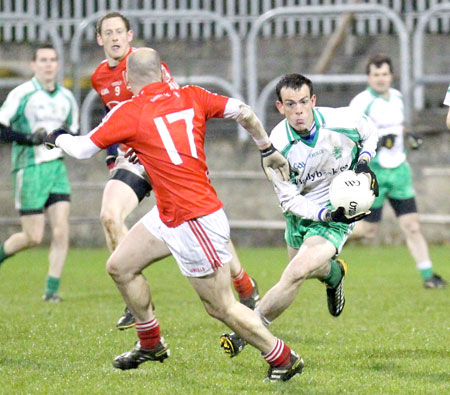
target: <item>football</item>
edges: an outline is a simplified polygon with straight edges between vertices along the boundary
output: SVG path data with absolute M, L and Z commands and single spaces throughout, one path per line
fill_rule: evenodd
M 369 185 L 369 179 L 365 174 L 361 173 L 357 174 L 350 169 L 339 174 L 332 180 L 329 191 L 329 200 L 334 209 L 336 209 L 341 206 L 345 208 L 345 215 L 348 217 L 352 217 L 358 214 L 368 211 L 374 202 L 375 196 Z

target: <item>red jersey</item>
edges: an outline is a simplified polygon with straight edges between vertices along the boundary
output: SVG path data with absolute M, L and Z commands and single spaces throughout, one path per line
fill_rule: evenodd
M 127 58 L 133 49 L 130 49 L 126 56 L 120 62 L 117 66 L 113 67 L 109 66 L 107 59 L 101 62 L 100 64 L 91 76 L 91 82 L 92 86 L 97 92 L 108 111 L 121 102 L 131 99 L 133 95 L 128 85 L 125 80 L 125 75 Z M 172 84 L 174 84 L 178 87 L 174 81 L 166 64 L 162 62 L 161 66 L 163 74 L 163 80 Z
M 223 118 L 228 98 L 220 95 L 214 94 L 196 86 L 190 86 L 174 89 L 167 83 L 154 83 L 144 87 L 138 95 L 114 108 L 93 132 L 90 138 L 99 148 L 103 149 L 113 144 L 121 142 L 133 148 L 137 154 L 140 162 L 145 168 L 150 178 L 154 191 L 161 220 L 169 227 L 175 227 L 188 220 L 215 212 L 223 206 L 209 180 L 204 149 L 204 140 L 207 120 L 214 117 Z

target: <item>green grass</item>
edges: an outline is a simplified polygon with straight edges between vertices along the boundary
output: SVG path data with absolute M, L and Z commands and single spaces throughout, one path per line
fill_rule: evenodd
M 450 290 L 424 290 L 420 278 L 405 247 L 366 247 L 349 245 L 342 255 L 350 264 L 346 285 L 347 304 L 342 316 L 336 319 L 328 315 L 324 286 L 316 280 L 306 281 L 295 302 L 271 327 L 272 331 L 304 357 L 305 372 L 286 383 L 262 383 L 268 367 L 255 349 L 248 347 L 242 355 L 233 359 L 226 358 L 218 346 L 218 338 L 225 329 L 224 325 L 208 317 L 196 295 L 171 258 L 155 264 L 144 272 L 151 284 L 157 314 L 163 334 L 171 348 L 171 357 L 163 364 L 148 362 L 136 370 L 122 372 L 112 368 L 112 358 L 129 349 L 137 338 L 134 329 L 122 332 L 115 330 L 114 325 L 125 306 L 104 268 L 108 253 L 104 250 L 70 250 L 61 288 L 64 302 L 58 305 L 42 303 L 41 299 L 47 267 L 47 249 L 21 252 L 3 264 L 0 270 L 0 393 L 16 394 L 108 394 L 112 393 L 197 394 L 247 393 L 324 394 L 350 393 L 357 394 L 441 394 L 450 392 L 450 319 L 449 310 Z M 286 263 L 285 249 L 243 249 L 239 251 L 241 259 L 250 274 L 256 278 L 263 294 L 277 281 Z M 450 246 L 431 247 L 435 270 L 445 278 L 450 279 Z

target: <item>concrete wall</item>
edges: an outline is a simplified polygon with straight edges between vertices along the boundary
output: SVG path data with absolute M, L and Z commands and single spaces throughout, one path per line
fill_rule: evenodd
M 425 112 L 415 115 L 415 128 L 423 134 L 425 143 L 421 150 L 410 152 L 409 159 L 414 171 L 420 213 L 450 215 L 450 176 L 434 176 L 437 168 L 450 169 L 450 134 L 445 129 L 445 118 L 447 109 L 440 106 L 447 87 L 437 86 L 427 88 L 427 108 Z M 108 172 L 104 164 L 104 154 L 100 153 L 97 157 L 83 162 L 67 159 L 70 179 L 73 185 L 72 218 L 92 218 L 87 222 L 71 222 L 71 245 L 104 245 L 104 238 L 98 217 L 102 198 L 102 187 L 108 178 Z M 246 179 L 213 178 L 212 181 L 225 205 L 230 221 L 253 219 L 277 221 L 284 221 L 270 184 L 262 178 Z M 261 40 L 258 50 L 260 54 L 259 67 L 261 78 L 261 86 L 276 76 L 290 72 L 311 73 L 325 42 L 323 38 L 297 38 L 281 40 Z M 231 71 L 228 60 L 230 54 L 228 42 L 165 43 L 153 43 L 175 75 L 215 74 L 229 79 Z M 260 171 L 259 153 L 252 144 L 241 146 L 237 144 L 236 132 L 232 121 L 214 121 L 209 124 L 206 145 L 209 166 L 212 173 L 228 170 Z M 398 71 L 397 57 L 398 45 L 395 38 L 387 37 L 349 39 L 338 52 L 330 72 L 363 72 L 367 56 L 380 52 L 390 53 L 394 59 L 394 65 Z M 1 159 L 0 186 L 0 216 L 3 220 L 0 229 L 0 241 L 19 229 L 17 214 L 14 210 L 10 177 L 10 146 L 0 146 Z M 232 234 L 236 244 L 248 245 L 283 244 L 283 230 L 244 230 L 234 229 Z M 341 87 L 317 85 L 318 105 L 343 106 L 365 86 L 345 86 Z M 445 73 L 449 56 L 438 48 L 445 48 L 442 36 L 431 37 L 425 53 L 434 60 L 426 65 L 427 71 Z M 18 68 L 17 75 L 27 75 L 29 48 L 16 49 L 12 44 L 0 49 L 1 59 L 10 59 L 5 64 Z M 386 206 L 382 230 L 377 242 L 400 243 L 402 238 L 390 208 Z M 102 52 L 94 45 L 87 45 L 83 52 L 83 78 L 87 79 L 102 57 Z M 432 242 L 448 242 L 450 238 L 450 225 L 423 224 L 425 235 Z M 131 225 L 154 205 L 152 197 L 144 201 L 127 222 Z M 281 118 L 274 106 L 270 106 L 266 127 L 269 131 Z M 0 104 L 4 99 L 8 90 L 1 90 Z M 100 119 L 101 111 L 97 111 L 97 123 Z M 8 55 L 12 50 L 15 54 L 14 59 Z M 136 47 L 147 43 L 137 41 Z

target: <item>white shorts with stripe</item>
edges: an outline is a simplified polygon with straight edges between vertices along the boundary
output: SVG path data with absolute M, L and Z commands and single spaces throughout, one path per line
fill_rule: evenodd
M 231 254 L 228 249 L 228 244 L 230 237 L 230 229 L 228 220 L 223 208 L 211 214 L 190 220 L 183 223 L 177 227 L 173 228 L 167 226 L 161 221 L 156 205 L 152 210 L 143 217 L 139 222 L 143 224 L 154 236 L 166 244 L 174 257 L 183 275 L 190 277 L 201 277 L 212 273 L 220 267 L 231 260 Z

